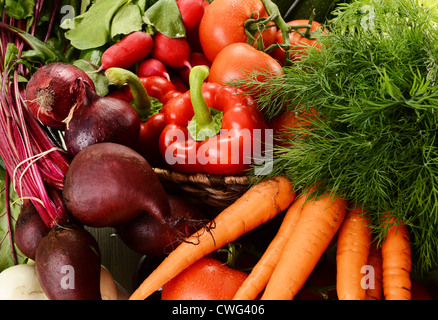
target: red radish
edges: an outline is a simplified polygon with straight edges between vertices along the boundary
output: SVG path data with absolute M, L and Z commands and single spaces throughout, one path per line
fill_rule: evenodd
M 140 131 L 140 119 L 138 114 L 132 106 L 124 100 L 111 97 L 100 97 L 95 93 L 89 92 L 83 105 L 74 111 L 65 131 L 65 143 L 69 152 L 74 155 L 88 146 L 96 143 L 107 142 L 113 142 L 123 144 L 132 147 L 135 145 Z
M 65 178 L 63 195 L 66 206 L 76 220 L 85 225 L 96 227 L 115 226 L 128 221 L 145 211 L 164 223 L 170 222 L 170 205 L 163 187 L 149 163 L 139 154 L 130 148 L 116 143 L 103 142 L 88 146 L 74 157 Z
M 204 13 L 204 7 L 203 0 L 177 0 L 176 3 L 178 7 L 181 14 L 182 20 L 186 31 L 189 31 L 195 28 L 199 24 L 202 17 Z
M 118 67 L 126 69 L 130 68 L 136 63 L 147 57 L 151 51 L 154 44 L 152 36 L 148 33 L 140 31 L 136 31 L 127 35 L 121 40 L 110 47 L 103 53 L 101 60 L 101 69 L 105 70 L 112 67 Z
M 140 77 L 160 76 L 170 80 L 169 74 L 168 74 L 165 66 L 160 60 L 152 58 L 150 58 L 145 60 L 140 64 L 137 72 L 137 76 Z
M 185 66 L 191 68 L 189 63 L 190 53 L 190 48 L 186 39 L 184 38 L 172 38 L 168 37 L 161 33 L 157 33 L 154 38 L 154 45 L 151 54 L 152 57 L 157 59 L 164 63 L 167 67 L 174 68 L 181 68 Z
M 44 292 L 50 300 L 101 300 L 100 287 L 100 282 L 101 260 L 100 249 L 94 237 L 84 228 L 73 225 L 66 226 L 55 226 L 49 232 L 41 241 L 36 252 L 35 265 L 37 275 L 42 288 Z
M 191 52 L 189 60 L 189 62 L 191 66 L 192 67 L 200 65 L 205 65 L 209 67 L 210 68 L 211 67 L 211 63 L 202 52 Z M 187 86 L 189 86 L 189 80 L 190 68 L 186 67 L 183 67 L 178 70 L 180 76 Z M 204 81 L 208 81 L 208 77 L 207 79 Z
M 27 84 L 25 94 L 29 111 L 35 118 L 45 125 L 55 129 L 64 130 L 65 126 L 64 120 L 68 117 L 71 108 L 81 105 L 87 90 L 95 91 L 94 83 L 86 73 L 79 68 L 70 64 L 58 62 L 54 62 L 43 66 L 34 73 Z

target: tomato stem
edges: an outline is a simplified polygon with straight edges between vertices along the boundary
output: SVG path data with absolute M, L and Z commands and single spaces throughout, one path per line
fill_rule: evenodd
M 138 77 L 132 72 L 128 70 L 121 68 L 113 67 L 106 70 L 105 74 L 109 80 L 113 83 L 118 86 L 122 86 L 126 84 L 130 87 L 133 96 L 134 102 L 134 107 L 137 112 L 139 116 L 141 121 L 145 121 L 148 118 L 151 107 L 151 102 L 149 97 L 145 88 Z

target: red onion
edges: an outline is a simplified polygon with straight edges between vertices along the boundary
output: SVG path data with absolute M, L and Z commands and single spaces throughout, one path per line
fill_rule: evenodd
M 44 125 L 55 129 L 64 130 L 66 125 L 63 121 L 67 118 L 72 108 L 81 105 L 87 91 L 95 91 L 94 84 L 88 75 L 78 67 L 70 64 L 58 62 L 54 62 L 43 66 L 34 73 L 27 84 L 25 93 L 28 107 L 31 114 Z

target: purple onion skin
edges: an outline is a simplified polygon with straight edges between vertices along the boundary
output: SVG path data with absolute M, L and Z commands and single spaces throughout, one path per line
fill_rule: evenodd
M 138 138 L 140 130 L 140 119 L 136 111 L 128 102 L 112 97 L 101 97 L 96 94 L 89 94 L 85 100 L 85 103 L 74 112 L 71 119 L 68 123 L 65 133 L 65 143 L 68 151 L 74 156 L 80 151 L 93 144 L 104 142 L 111 142 L 121 144 L 130 147 L 134 146 Z
M 150 165 L 142 156 L 132 149 L 123 145 L 109 142 L 104 142 L 91 145 L 81 151 L 75 156 L 65 177 L 63 193 L 64 202 L 68 210 L 76 220 L 85 225 L 96 227 L 109 227 L 118 225 L 128 221 L 145 211 L 164 224 L 170 216 L 170 205 L 165 191 L 160 181 Z
M 66 126 L 64 121 L 68 116 L 72 108 L 82 104 L 87 91 L 95 92 L 95 88 L 94 83 L 86 73 L 79 68 L 70 64 L 59 62 L 54 62 L 43 66 L 34 73 L 27 84 L 25 93 L 28 109 L 33 116 L 43 124 L 49 127 L 60 130 L 64 130 Z

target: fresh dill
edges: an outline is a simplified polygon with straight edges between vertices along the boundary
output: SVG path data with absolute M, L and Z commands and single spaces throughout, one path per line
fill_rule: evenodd
M 257 102 L 268 119 L 275 117 L 286 109 L 290 111 L 307 111 L 311 108 L 317 108 L 317 116 L 309 119 L 311 126 L 303 128 L 290 128 L 289 133 L 296 138 L 288 142 L 292 147 L 277 147 L 274 151 L 274 167 L 270 176 L 281 174 L 290 178 L 298 190 L 305 190 L 317 184 L 321 187 L 321 193 L 330 191 L 347 197 L 351 203 L 366 207 L 370 213 L 377 238 L 381 241 L 387 231 L 379 226 L 379 222 L 385 212 L 392 212 L 397 219 L 410 227 L 413 257 L 418 272 L 429 271 L 438 267 L 438 85 L 438 33 L 430 10 L 418 5 L 415 0 L 360 0 L 339 6 L 326 26 L 331 32 L 320 36 L 321 49 L 307 48 L 305 58 L 290 67 L 285 67 L 283 76 L 267 78 L 262 84 L 250 76 L 233 84 L 257 90 L 262 87 L 264 94 L 258 97 Z

